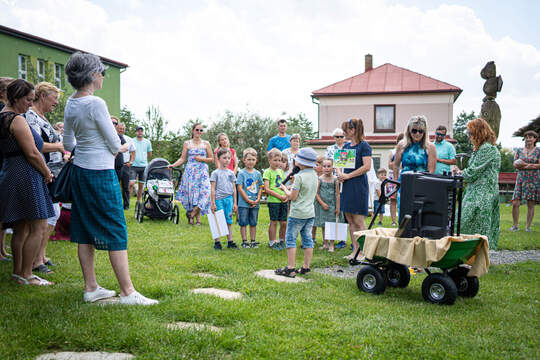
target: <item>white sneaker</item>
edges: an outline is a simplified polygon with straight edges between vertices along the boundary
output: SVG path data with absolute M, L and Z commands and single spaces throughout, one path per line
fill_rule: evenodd
M 86 302 L 94 302 L 103 299 L 113 297 L 117 294 L 116 293 L 115 291 L 106 289 L 102 287 L 98 286 L 96 290 L 91 292 L 84 292 L 83 299 Z
M 127 305 L 152 305 L 160 303 L 156 300 L 150 299 L 145 297 L 141 294 L 136 291 L 133 291 L 132 293 L 126 296 L 120 296 L 120 304 Z
M 515 232 L 519 231 L 518 227 L 514 226 L 513 226 L 509 229 L 511 232 Z

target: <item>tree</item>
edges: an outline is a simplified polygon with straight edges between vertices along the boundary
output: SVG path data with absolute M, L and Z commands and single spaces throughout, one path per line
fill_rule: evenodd
M 514 152 L 510 149 L 506 148 L 502 148 L 500 144 L 498 146 L 500 152 L 501 160 L 500 172 L 514 172 L 516 171 L 514 167 L 513 168 L 514 156 Z
M 456 118 L 453 128 L 453 136 L 456 141 L 456 153 L 465 153 L 469 154 L 472 153 L 473 149 L 472 143 L 470 141 L 467 136 L 467 132 L 466 125 L 469 121 L 477 118 L 473 110 L 469 115 L 463 110 Z
M 122 122 L 125 123 L 126 127 L 126 131 L 125 132 L 127 136 L 134 137 L 135 135 L 135 131 L 137 124 L 137 120 L 134 115 L 128 108 L 127 106 L 123 106 L 120 111 L 119 119 L 121 123 Z

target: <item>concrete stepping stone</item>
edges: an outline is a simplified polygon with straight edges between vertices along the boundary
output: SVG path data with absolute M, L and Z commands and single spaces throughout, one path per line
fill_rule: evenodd
M 275 274 L 274 270 L 261 270 L 254 273 L 257 275 L 264 278 L 273 280 L 278 282 L 297 283 L 307 282 L 308 280 L 302 277 L 297 276 L 293 278 L 277 275 Z
M 209 273 L 205 273 L 199 272 L 201 273 L 196 273 L 192 274 L 194 275 L 205 278 L 219 279 L 219 277 L 215 275 Z
M 53 353 L 49 353 L 40 355 L 35 360 L 127 360 L 135 358 L 135 356 L 131 354 L 123 353 L 94 352 L 93 352 L 57 352 Z
M 243 297 L 244 296 L 240 293 L 227 290 L 212 288 L 199 288 L 191 290 L 192 293 L 199 294 L 204 294 L 216 296 L 227 300 L 238 299 Z
M 199 323 L 183 322 L 177 322 L 173 323 L 167 324 L 167 328 L 170 330 L 192 330 L 203 331 L 220 332 L 223 330 L 222 328 L 206 324 Z

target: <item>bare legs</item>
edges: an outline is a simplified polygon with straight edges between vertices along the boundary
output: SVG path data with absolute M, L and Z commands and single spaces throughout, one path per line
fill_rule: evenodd
M 396 224 L 397 208 L 397 199 L 391 198 L 390 201 L 390 208 L 391 220 L 393 225 Z
M 13 274 L 20 276 L 27 279 L 32 275 L 32 265 L 44 231 L 46 228 L 47 224 L 45 219 L 37 219 L 39 220 L 25 221 L 18 222 L 14 227 L 14 232 L 12 238 L 13 266 Z M 31 283 L 39 282 L 39 280 L 30 280 Z
M 46 250 L 47 244 L 51 234 L 54 229 L 55 228 L 51 225 L 47 225 L 45 228 L 41 238 L 40 246 L 39 247 L 36 254 L 33 265 L 33 269 L 43 264 L 47 261 L 46 256 Z
M 135 290 L 131 281 L 128 261 L 127 250 L 122 250 L 120 251 L 109 251 L 109 258 L 114 272 L 120 287 L 120 296 L 126 296 L 130 294 Z M 94 260 L 95 252 L 93 245 L 79 244 L 78 247 L 78 254 L 85 283 L 85 292 L 91 292 L 96 290 L 98 286 L 95 275 Z
M 358 242 L 353 234 L 358 231 L 366 229 L 365 220 L 363 215 L 349 213 L 345 211 L 345 215 L 349 224 L 349 231 L 353 246 L 353 250 L 352 254 L 355 254 L 359 247 L 359 243 Z
M 297 247 L 292 247 L 294 248 L 287 248 L 288 265 L 287 265 L 289 269 L 295 268 L 296 248 Z M 303 268 L 308 269 L 310 268 L 310 264 L 313 254 L 313 248 L 305 248 L 304 251 L 304 259 Z
M 512 201 L 512 208 L 513 226 L 514 228 L 518 228 L 519 216 L 519 208 L 521 204 L 521 199 L 517 199 Z M 535 207 L 535 201 L 531 200 L 527 200 L 527 211 L 526 224 L 526 228 L 530 228 L 531 224 L 534 217 Z

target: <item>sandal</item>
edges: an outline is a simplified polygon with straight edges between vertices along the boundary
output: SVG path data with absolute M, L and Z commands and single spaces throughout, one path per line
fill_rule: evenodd
M 51 274 L 55 273 L 46 266 L 48 265 L 42 264 L 38 266 L 37 267 L 32 269 L 33 272 L 38 272 L 44 274 Z
M 51 282 L 41 278 L 36 275 L 32 275 L 26 279 L 29 285 L 46 286 L 54 285 L 55 284 Z M 33 280 L 37 280 L 38 282 L 37 284 L 33 284 L 29 282 Z
M 311 270 L 310 268 L 306 268 L 302 267 L 296 270 L 297 274 L 302 275 L 304 275 L 310 272 Z
M 296 276 L 297 272 L 295 268 L 288 268 L 286 265 L 285 267 L 278 269 L 275 270 L 275 274 L 277 275 L 293 278 Z

